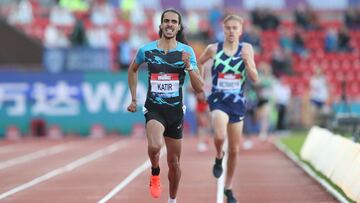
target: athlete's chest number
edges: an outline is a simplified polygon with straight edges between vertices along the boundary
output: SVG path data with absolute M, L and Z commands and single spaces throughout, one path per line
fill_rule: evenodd
M 175 96 L 177 96 L 172 94 L 178 94 L 179 88 L 179 78 L 178 74 L 174 73 L 158 74 L 160 73 L 153 73 L 152 75 L 151 73 L 151 78 L 150 82 L 151 88 L 151 92 L 157 93 L 168 94 Z
M 229 74 L 219 73 L 218 77 L 217 88 L 221 90 L 235 90 L 240 89 L 241 85 L 241 75 L 239 74 Z

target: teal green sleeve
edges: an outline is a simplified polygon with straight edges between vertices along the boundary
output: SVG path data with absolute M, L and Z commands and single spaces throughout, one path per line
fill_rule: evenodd
M 189 46 L 187 46 L 185 51 L 190 54 L 190 63 L 191 65 L 194 69 L 198 69 L 196 57 L 194 52 L 193 48 L 192 48 Z
M 144 48 L 142 46 L 137 52 L 135 60 L 136 65 L 137 64 L 142 64 L 144 62 L 145 58 Z

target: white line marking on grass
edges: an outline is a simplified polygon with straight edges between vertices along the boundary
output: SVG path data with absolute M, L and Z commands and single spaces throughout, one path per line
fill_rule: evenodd
M 325 188 L 327 192 L 328 192 L 340 202 L 343 203 L 348 203 L 349 201 L 342 195 L 338 192 L 328 183 L 323 179 L 316 174 L 309 166 L 304 163 L 291 151 L 280 141 L 276 141 L 278 142 L 275 142 L 275 146 L 282 152 L 290 159 L 306 172 L 308 175 L 318 182 L 321 186 Z
M 41 158 L 47 156 L 53 155 L 61 152 L 65 150 L 65 144 L 57 146 L 55 146 L 48 149 L 40 150 L 26 155 L 17 157 L 3 162 L 0 162 L 0 170 L 7 168 L 12 166 L 30 161 Z
M 128 143 L 124 141 L 120 141 L 118 142 L 110 145 L 104 148 L 98 150 L 86 156 L 79 159 L 68 164 L 63 167 L 56 169 L 47 173 L 28 182 L 18 186 L 4 193 L 0 194 L 0 200 L 8 197 L 23 190 L 27 189 L 38 184 L 46 181 L 54 177 L 73 170 L 79 167 L 97 159 L 104 156 L 112 153 L 118 150 L 127 144 Z
M 100 200 L 99 199 L 98 203 L 104 203 L 111 199 L 113 197 L 119 192 L 127 185 L 139 175 L 151 166 L 151 163 L 149 159 L 137 168 L 127 177 L 113 189 L 105 196 Z M 160 154 L 160 159 L 163 155 L 167 154 L 166 153 L 165 147 L 163 147 Z
M 228 146 L 228 142 L 226 138 L 224 145 L 224 149 L 223 149 L 225 153 L 223 159 L 222 164 L 223 170 L 223 174 L 218 178 L 217 183 L 217 198 L 216 203 L 223 203 L 224 195 L 224 189 L 225 181 L 227 166 L 228 153 L 227 152 Z

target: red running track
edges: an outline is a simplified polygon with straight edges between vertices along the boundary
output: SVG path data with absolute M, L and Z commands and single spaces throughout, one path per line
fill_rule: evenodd
M 33 202 L 40 203 L 77 203 L 98 202 L 105 199 L 109 202 L 120 202 L 133 203 L 144 202 L 148 203 L 157 202 L 166 202 L 168 197 L 167 174 L 167 167 L 165 155 L 161 159 L 161 180 L 163 187 L 163 193 L 159 199 L 151 199 L 148 189 L 149 175 L 150 171 L 147 167 L 147 147 L 145 139 L 115 136 L 111 136 L 104 138 L 97 139 L 73 137 L 68 137 L 59 140 L 39 139 L 30 139 L 14 142 L 0 141 L 0 202 L 23 203 Z M 240 155 L 238 169 L 235 175 L 234 191 L 240 202 L 245 203 L 263 203 L 336 202 L 329 194 L 269 142 L 261 142 L 254 138 L 254 148 L 247 151 L 241 150 Z M 212 176 L 211 172 L 214 156 L 214 149 L 204 153 L 196 152 L 196 138 L 185 136 L 181 163 L 182 175 L 178 197 L 178 203 L 203 203 L 216 202 L 217 196 L 217 181 Z M 112 194 L 109 194 L 114 188 L 119 189 Z M 138 167 L 145 166 L 142 170 Z

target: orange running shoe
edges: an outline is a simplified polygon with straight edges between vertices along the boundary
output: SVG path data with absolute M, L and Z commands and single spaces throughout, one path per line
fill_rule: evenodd
M 160 197 L 161 193 L 161 187 L 160 176 L 155 176 L 151 175 L 150 180 L 150 192 L 152 197 L 156 198 Z

